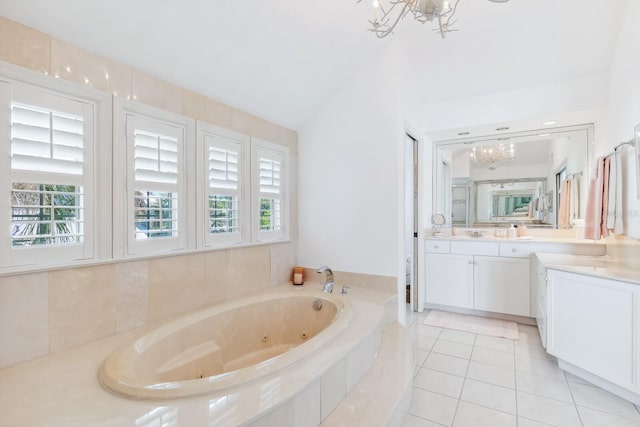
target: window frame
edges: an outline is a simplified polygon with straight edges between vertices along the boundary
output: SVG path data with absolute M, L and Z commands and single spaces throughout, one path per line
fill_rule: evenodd
M 250 198 L 250 137 L 246 135 L 206 123 L 201 121 L 197 121 L 197 162 L 196 167 L 197 199 L 197 222 L 198 226 L 197 239 L 197 245 L 199 249 L 206 249 L 230 247 L 250 242 L 251 233 L 250 220 L 251 211 Z M 209 233 L 209 196 L 212 191 L 209 184 L 209 150 L 212 146 L 224 149 L 234 148 L 238 150 L 239 157 L 238 164 L 238 195 L 239 213 L 238 218 L 240 231 L 236 234 L 223 234 L 217 235 Z
M 183 251 L 196 248 L 193 242 L 195 212 L 191 205 L 195 195 L 192 175 L 186 171 L 193 170 L 193 150 L 195 139 L 195 120 L 193 119 L 133 101 L 115 98 L 113 119 L 114 187 L 113 235 L 115 258 L 126 258 L 165 254 Z M 172 129 L 171 136 L 177 135 L 179 140 L 178 145 L 179 154 L 178 163 L 178 181 L 177 185 L 178 199 L 178 237 L 141 240 L 136 240 L 133 234 L 135 217 L 133 203 L 136 180 L 135 175 L 134 156 L 135 140 L 131 132 L 135 124 L 146 127 L 151 132 L 162 133 L 165 128 Z
M 111 210 L 110 200 L 99 197 L 100 194 L 111 194 L 111 152 L 110 147 L 111 135 L 110 116 L 112 104 L 110 95 L 69 82 L 62 81 L 0 61 L 0 111 L 9 119 L 0 121 L 0 135 L 11 137 L 11 105 L 14 100 L 12 93 L 14 89 L 28 98 L 35 98 L 29 104 L 51 110 L 52 104 L 75 102 L 81 103 L 85 122 L 83 137 L 83 216 L 85 223 L 82 243 L 71 246 L 65 244 L 16 248 L 12 247 L 10 235 L 0 235 L 0 268 L 2 272 L 65 263 L 74 263 L 91 260 L 109 259 L 111 255 L 111 231 L 109 214 Z M 11 204 L 11 190 L 13 178 L 11 155 L 11 144 L 7 143 L 0 151 L 0 175 L 7 184 L 2 190 L 3 195 L 0 199 L 0 224 L 7 224 L 7 229 L 12 221 Z M 58 177 L 64 174 L 29 172 L 23 171 L 15 175 L 29 176 Z M 107 160 L 107 165 L 98 161 L 99 157 Z
M 289 209 L 290 200 L 289 193 L 289 151 L 288 147 L 252 137 L 251 140 L 251 160 L 252 182 L 251 198 L 252 198 L 251 216 L 252 226 L 252 242 L 258 243 L 267 242 L 271 242 L 289 239 L 290 228 Z M 276 160 L 281 162 L 280 192 L 279 194 L 281 209 L 281 230 L 277 231 L 264 231 L 260 230 L 260 211 L 262 195 L 260 191 L 259 172 L 259 165 L 261 153 L 270 160 Z

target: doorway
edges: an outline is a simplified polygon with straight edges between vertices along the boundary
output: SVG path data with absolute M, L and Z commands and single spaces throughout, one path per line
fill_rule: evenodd
M 405 156 L 404 162 L 405 180 L 405 189 L 404 193 L 405 207 L 404 229 L 405 241 L 404 245 L 406 302 L 409 306 L 411 311 L 420 311 L 422 304 L 419 303 L 418 283 L 420 262 L 419 261 L 420 237 L 419 229 L 420 225 L 419 214 L 419 180 L 419 156 L 420 152 L 418 140 L 414 138 L 410 135 L 406 133 L 404 150 Z

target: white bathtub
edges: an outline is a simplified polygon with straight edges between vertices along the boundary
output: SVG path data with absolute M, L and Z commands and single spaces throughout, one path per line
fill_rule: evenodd
M 351 305 L 335 295 L 303 289 L 292 289 L 286 292 L 261 295 L 210 307 L 184 316 L 166 324 L 112 353 L 104 362 L 99 371 L 100 382 L 111 391 L 129 397 L 145 399 L 175 398 L 220 391 L 243 384 L 284 369 L 318 351 L 347 327 L 353 315 Z M 322 308 L 316 311 L 313 306 L 315 300 L 321 300 Z

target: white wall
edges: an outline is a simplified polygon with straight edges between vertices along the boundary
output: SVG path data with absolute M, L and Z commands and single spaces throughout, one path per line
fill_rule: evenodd
M 494 123 L 517 122 L 533 122 L 537 127 L 544 119 L 565 117 L 569 120 L 582 120 L 586 117 L 595 117 L 607 102 L 608 78 L 606 74 L 586 76 L 575 80 L 557 82 L 509 91 L 493 93 L 442 103 L 425 105 L 421 111 L 425 128 L 431 134 L 440 130 L 481 127 Z
M 301 265 L 316 266 L 327 264 L 336 270 L 390 276 L 404 275 L 404 265 L 399 262 L 404 243 L 400 238 L 404 213 L 399 208 L 403 199 L 403 124 L 399 112 L 400 90 L 395 77 L 399 59 L 393 48 L 388 47 L 355 75 L 335 97 L 299 131 L 299 236 L 299 261 Z
M 640 28 L 637 17 L 640 16 L 640 1 L 629 1 L 626 7 L 619 35 L 617 47 L 614 53 L 610 70 L 609 91 L 609 107 L 602 126 L 596 129 L 595 157 L 611 152 L 614 146 L 623 141 L 630 140 L 633 136 L 633 129 L 640 121 Z M 636 196 L 635 162 L 629 157 L 628 168 L 627 190 L 623 203 L 626 214 L 623 218 L 625 225 L 625 234 L 635 237 L 640 239 L 640 202 Z M 632 147 L 629 151 L 631 157 L 636 153 Z

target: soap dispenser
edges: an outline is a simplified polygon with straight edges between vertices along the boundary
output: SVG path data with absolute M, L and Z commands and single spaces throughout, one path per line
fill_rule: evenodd
M 508 230 L 508 237 L 511 239 L 513 239 L 517 237 L 517 231 L 513 224 L 510 224 L 510 226 Z

